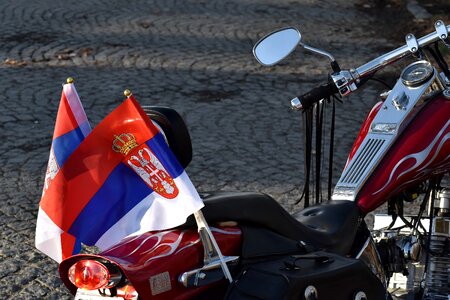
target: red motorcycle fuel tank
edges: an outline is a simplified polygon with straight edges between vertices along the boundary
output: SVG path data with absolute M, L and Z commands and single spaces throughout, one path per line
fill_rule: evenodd
M 383 157 L 374 171 L 364 184 L 358 194 L 356 200 L 363 212 L 368 213 L 384 203 L 398 193 L 435 175 L 444 173 L 450 170 L 450 100 L 441 94 L 426 101 L 406 127 L 399 135 Z
M 405 67 L 399 79 L 391 91 L 387 93 L 384 101 L 375 105 L 363 125 L 350 153 L 347 163 L 332 195 L 332 200 L 344 200 L 357 202 L 362 212 L 367 213 L 378 207 L 401 192 L 430 178 L 434 175 L 441 174 L 449 171 L 450 163 L 449 159 L 450 113 L 450 97 L 442 82 L 438 71 L 427 60 L 418 60 Z

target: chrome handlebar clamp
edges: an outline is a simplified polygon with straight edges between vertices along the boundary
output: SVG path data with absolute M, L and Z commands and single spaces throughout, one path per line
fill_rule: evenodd
M 407 46 L 408 47 L 410 52 L 414 54 L 416 54 L 419 50 L 419 45 L 417 40 L 414 34 L 410 33 L 408 34 L 407 34 L 405 38 Z
M 440 20 L 439 20 L 435 22 L 435 26 L 436 32 L 438 36 L 447 47 L 450 47 L 450 44 L 448 38 L 448 31 L 446 26 L 444 22 Z

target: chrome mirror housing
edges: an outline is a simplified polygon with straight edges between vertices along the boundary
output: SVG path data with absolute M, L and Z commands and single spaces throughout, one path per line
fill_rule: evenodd
M 258 62 L 264 66 L 271 66 L 277 64 L 291 54 L 300 42 L 301 40 L 301 34 L 297 28 L 293 27 L 288 27 L 273 32 L 267 35 L 258 41 L 255 45 L 253 49 L 253 53 Z

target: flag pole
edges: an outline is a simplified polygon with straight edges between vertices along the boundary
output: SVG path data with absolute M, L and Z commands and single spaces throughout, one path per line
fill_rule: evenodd
M 199 235 L 204 247 L 204 260 L 209 262 L 213 260 L 218 258 L 226 279 L 228 279 L 231 284 L 233 280 L 223 255 L 211 231 L 201 210 L 196 211 L 198 212 L 194 212 L 194 216 L 197 224 L 198 230 Z M 132 97 L 132 92 L 127 88 L 123 93 L 126 98 Z
M 200 210 L 196 212 L 195 211 L 194 216 L 198 227 L 198 231 L 204 246 L 205 258 L 207 255 L 210 259 L 216 255 L 219 258 L 222 269 L 224 273 L 226 280 L 227 278 L 231 284 L 233 279 L 223 256 L 217 243 L 211 231 L 201 210 Z M 202 232 L 206 232 L 207 236 L 206 238 Z M 203 240 L 205 237 L 208 241 Z M 212 250 L 211 248 L 212 245 Z

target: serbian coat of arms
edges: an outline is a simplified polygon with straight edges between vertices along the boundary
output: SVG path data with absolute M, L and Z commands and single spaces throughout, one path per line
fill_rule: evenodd
M 154 191 L 158 194 L 167 199 L 172 199 L 178 196 L 179 191 L 173 179 L 156 156 L 146 144 L 138 145 L 133 134 L 129 133 L 123 133 L 119 135 L 116 135 L 113 144 L 112 149 L 116 152 L 122 153 L 125 157 L 125 163 L 140 176 L 145 183 Z

